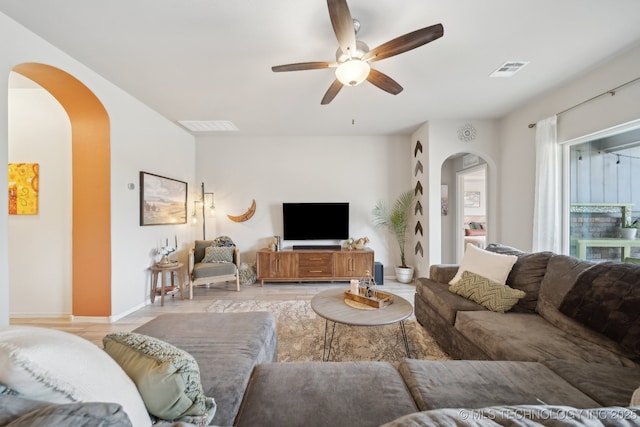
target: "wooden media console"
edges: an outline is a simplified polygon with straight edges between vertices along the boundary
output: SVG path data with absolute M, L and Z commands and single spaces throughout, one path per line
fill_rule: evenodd
M 279 251 L 273 251 L 266 248 L 257 252 L 256 262 L 257 278 L 263 286 L 265 281 L 277 282 L 308 281 L 347 281 L 353 279 L 360 279 L 367 270 L 373 275 L 374 269 L 374 251 L 369 249 L 359 250 L 335 249 L 315 249 L 295 250 L 287 249 Z

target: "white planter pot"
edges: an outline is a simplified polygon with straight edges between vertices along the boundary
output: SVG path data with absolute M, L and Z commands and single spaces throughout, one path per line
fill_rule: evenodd
M 414 269 L 413 267 L 404 268 L 398 267 L 396 267 L 395 270 L 396 279 L 401 283 L 411 283 L 413 279 Z
M 637 230 L 636 228 L 621 228 L 621 237 L 624 239 L 634 239 L 636 238 Z

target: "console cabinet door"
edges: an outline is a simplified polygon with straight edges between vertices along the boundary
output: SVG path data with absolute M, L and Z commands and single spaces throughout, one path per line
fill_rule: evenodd
M 297 254 L 293 253 L 279 252 L 273 252 L 257 252 L 257 273 L 258 279 L 281 278 L 294 278 L 298 276 L 297 269 Z
M 347 252 L 339 252 L 335 254 L 335 276 L 340 277 L 361 278 L 368 270 L 372 276 L 373 274 L 374 255 L 373 251 L 351 251 Z

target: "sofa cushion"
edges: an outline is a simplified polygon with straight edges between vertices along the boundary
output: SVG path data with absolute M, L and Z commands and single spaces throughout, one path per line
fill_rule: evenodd
M 586 340 L 619 355 L 624 359 L 629 359 L 633 360 L 637 358 L 636 354 L 603 335 L 594 331 L 582 324 L 560 312 L 559 308 L 567 292 L 572 288 L 579 274 L 597 264 L 564 255 L 553 255 L 549 261 L 547 271 L 541 285 L 536 311 L 546 320 L 569 335 L 577 338 Z M 635 366 L 632 362 L 630 366 Z
M 450 291 L 469 299 L 485 307 L 490 310 L 503 313 L 510 310 L 525 294 L 523 291 L 516 290 L 506 285 L 500 284 L 478 274 L 468 271 L 464 271 L 460 279 L 457 283 L 451 284 L 449 288 Z
M 314 362 L 290 362 L 286 363 L 266 364 L 257 366 L 251 379 L 237 422 L 237 427 L 248 426 L 274 427 L 291 426 L 305 426 L 360 427 L 375 426 L 418 410 L 401 376 L 392 364 L 383 362 L 342 362 L 336 363 Z
M 10 326 L 0 328 L 0 382 L 25 397 L 55 403 L 68 403 L 94 401 L 118 403 L 122 406 L 134 425 L 151 425 L 151 420 L 135 385 L 127 375 L 114 360 L 96 345 L 78 336 L 58 330 L 25 326 Z
M 560 306 L 559 311 L 591 329 L 604 335 L 635 353 L 640 359 L 640 265 L 607 262 L 595 265 L 585 270 L 578 276 L 574 285 L 566 294 Z
M 96 426 L 107 427 L 125 427 L 132 426 L 130 419 L 119 404 L 103 402 L 84 402 L 61 404 L 56 404 L 14 396 L 0 396 L 0 425 L 15 427 L 46 427 L 50 426 L 61 427 L 92 427 Z
M 557 255 L 553 254 L 549 260 L 547 266 L 547 270 L 541 283 L 538 302 L 546 302 L 548 306 L 558 308 L 562 302 L 566 294 L 573 286 L 579 274 L 586 269 L 596 264 L 595 263 L 564 255 Z
M 198 363 L 204 394 L 215 398 L 217 407 L 213 421 L 214 425 L 229 426 L 233 424 L 251 374 L 255 366 L 259 364 L 277 361 L 277 339 L 275 319 L 272 313 L 262 312 L 248 312 L 244 313 L 173 313 L 161 315 L 134 330 L 135 332 L 155 337 L 176 346 L 192 355 Z
M 542 362 L 549 368 L 565 380 L 597 402 L 601 406 L 628 406 L 634 390 L 640 383 L 640 367 L 627 367 L 559 359 Z
M 449 407 L 464 408 L 481 408 L 486 406 L 518 404 L 539 404 L 543 402 L 550 404 L 565 404 L 583 408 L 598 406 L 597 402 L 585 395 L 542 364 L 534 362 L 488 361 L 431 361 L 407 359 L 400 364 L 399 370 L 410 390 L 420 410 L 425 410 Z
M 587 427 L 598 426 L 624 426 L 637 425 L 636 420 L 640 419 L 640 408 L 613 407 L 584 409 L 554 405 L 520 405 L 516 406 L 498 406 L 471 410 L 463 408 L 447 408 L 416 413 L 404 416 L 380 427 L 440 427 L 444 426 L 459 427 L 499 426 L 512 427 L 530 427 L 534 426 L 567 427 L 583 426 Z
M 237 270 L 237 266 L 232 263 L 206 263 L 202 262 L 194 265 L 192 276 L 194 280 L 199 278 L 217 276 L 227 275 L 231 275 L 235 274 Z
M 449 291 L 449 285 L 446 283 L 437 282 L 430 279 L 418 278 L 416 281 L 416 292 L 423 300 L 428 302 L 430 307 L 436 311 L 441 316 L 451 325 L 454 325 L 457 311 L 484 311 L 486 308 L 468 299 Z
M 201 262 L 205 255 L 205 251 L 206 247 L 212 246 L 213 242 L 213 240 L 195 240 L 194 249 L 194 263 L 198 263 Z
M 500 284 L 504 284 L 513 265 L 516 261 L 518 257 L 511 255 L 502 255 L 483 250 L 473 245 L 467 245 L 463 258 L 458 271 L 455 276 L 449 283 L 454 284 L 460 279 L 464 271 L 470 271 L 488 278 Z
M 517 305 L 527 310 L 534 311 L 536 307 L 541 283 L 546 273 L 549 260 L 553 254 L 550 252 L 543 252 L 527 253 L 511 247 L 499 244 L 491 244 L 486 247 L 486 250 L 500 254 L 513 255 L 517 256 L 517 261 L 513 266 L 505 283 L 515 289 L 523 290 L 526 294 L 525 297 L 519 300 Z
M 222 247 L 210 246 L 205 248 L 205 254 L 202 260 L 203 263 L 233 263 L 233 255 L 235 248 L 231 247 Z
M 206 248 L 211 246 L 218 247 L 235 247 L 234 243 L 229 237 L 225 236 L 221 236 L 211 240 L 195 240 L 194 247 L 194 263 L 199 263 L 204 259 L 205 253 Z
M 118 332 L 106 335 L 103 339 L 104 349 L 124 370 L 135 383 L 148 410 L 153 415 L 164 420 L 176 420 L 204 426 L 210 423 L 215 412 L 215 401 L 205 396 L 202 389 L 198 364 L 192 356 L 172 345 L 158 339 L 137 333 Z
M 458 312 L 456 317 L 455 328 L 466 338 L 482 350 L 493 360 L 536 361 L 541 361 L 553 359 L 568 359 L 624 366 L 633 364 L 633 362 L 588 341 L 571 335 L 555 327 L 538 315 L 531 313 L 498 313 L 490 311 L 474 311 L 472 312 Z

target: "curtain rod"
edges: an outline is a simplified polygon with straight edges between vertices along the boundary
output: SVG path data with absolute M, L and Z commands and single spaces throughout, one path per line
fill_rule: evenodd
M 635 82 L 640 80 L 640 77 L 637 77 L 629 81 L 607 91 L 601 93 L 595 96 L 577 104 L 555 114 L 558 116 L 561 115 L 578 107 L 588 103 L 603 96 L 610 94 L 612 96 L 616 95 L 616 91 L 622 88 Z M 530 123 L 527 128 L 532 128 L 536 126 L 536 123 Z

